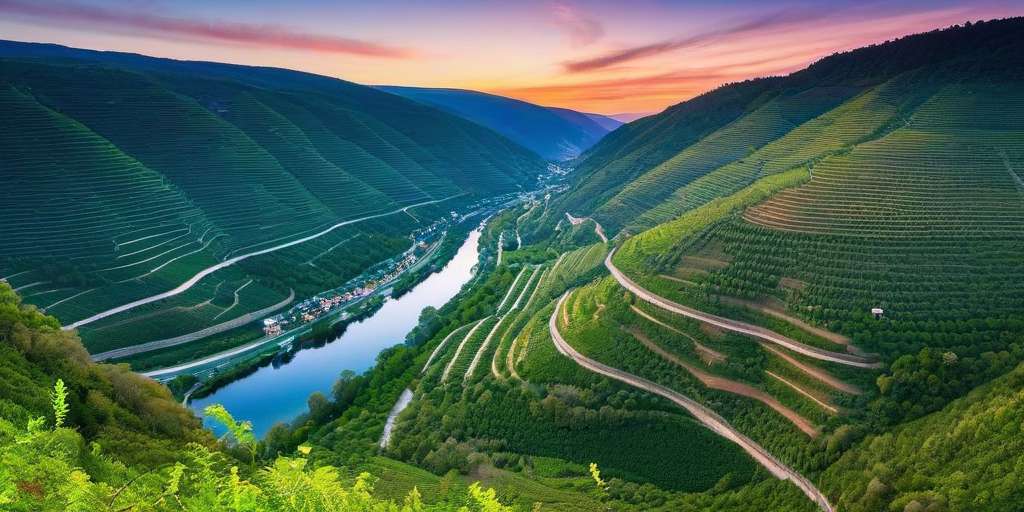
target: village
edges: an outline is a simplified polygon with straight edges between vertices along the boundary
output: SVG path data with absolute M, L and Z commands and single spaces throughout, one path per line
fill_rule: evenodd
M 512 203 L 532 198 L 533 194 L 520 192 L 506 194 L 501 196 L 479 200 L 469 205 L 467 213 L 450 212 L 449 217 L 440 219 L 411 233 L 410 238 L 414 241 L 412 247 L 398 257 L 381 263 L 373 269 L 339 287 L 302 301 L 286 312 L 263 319 L 263 331 L 266 337 L 274 337 L 296 327 L 314 322 L 328 314 L 345 308 L 373 294 L 395 280 L 419 261 L 428 257 L 438 247 L 448 225 L 457 224 L 501 205 L 507 206 Z
M 289 311 L 263 320 L 263 331 L 266 336 L 276 336 L 292 326 L 310 323 L 333 311 L 344 308 L 371 295 L 383 286 L 395 280 L 422 258 L 428 255 L 434 247 L 423 240 L 417 240 L 413 247 L 404 253 L 397 262 L 390 260 L 381 265 L 388 269 L 370 273 L 370 277 L 363 281 L 355 284 L 350 281 L 341 287 L 307 299 L 292 307 Z M 366 277 L 365 274 L 357 279 Z

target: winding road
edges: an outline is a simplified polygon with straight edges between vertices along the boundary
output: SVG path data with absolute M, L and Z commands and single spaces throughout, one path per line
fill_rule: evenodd
M 567 212 L 565 214 L 568 219 L 572 225 L 577 225 L 582 223 L 588 220 L 594 222 L 595 226 L 594 230 L 596 235 L 601 239 L 603 243 L 608 243 L 608 239 L 604 231 L 602 226 L 597 221 L 590 217 L 576 217 Z
M 641 287 L 613 265 L 613 257 L 617 249 L 610 250 L 604 264 L 619 284 L 643 300 L 661 308 L 705 323 L 731 331 L 752 336 L 781 346 L 793 351 L 815 359 L 856 367 L 870 369 L 882 368 L 882 363 L 863 357 L 826 350 L 804 344 L 763 327 L 706 313 L 674 302 L 657 295 Z
M 661 396 L 671 401 L 686 410 L 698 421 L 714 432 L 738 445 L 777 478 L 790 481 L 795 485 L 824 512 L 834 512 L 834 509 L 824 494 L 811 483 L 807 478 L 778 460 L 758 444 L 738 431 L 725 420 L 714 412 L 690 398 L 664 386 L 588 358 L 575 350 L 561 335 L 558 329 L 558 314 L 570 292 L 566 292 L 560 298 L 549 320 L 549 331 L 557 350 L 587 370 Z
M 308 236 L 260 250 L 236 256 L 201 270 L 180 285 L 168 291 L 133 301 L 98 313 L 91 316 L 63 326 L 62 330 L 71 330 L 92 323 L 101 319 L 179 294 L 189 289 L 205 277 L 217 271 L 249 258 L 273 252 L 307 242 L 327 234 L 341 227 L 372 219 L 384 217 L 407 211 L 412 208 L 442 202 L 464 194 L 457 194 L 445 198 L 421 202 L 388 212 L 366 216 L 337 223 L 321 231 Z

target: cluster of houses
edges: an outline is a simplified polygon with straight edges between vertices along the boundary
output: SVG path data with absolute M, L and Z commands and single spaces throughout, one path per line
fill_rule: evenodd
M 361 285 L 342 293 L 336 293 L 328 296 L 314 297 L 301 302 L 291 310 L 290 314 L 280 315 L 263 320 L 263 331 L 266 336 L 275 336 L 282 333 L 283 326 L 293 322 L 310 323 L 321 316 L 353 301 L 370 295 L 380 286 L 395 279 L 416 262 L 418 258 L 414 252 L 409 252 L 393 269 L 367 281 Z M 427 243 L 419 242 L 416 246 L 422 250 L 427 249 Z

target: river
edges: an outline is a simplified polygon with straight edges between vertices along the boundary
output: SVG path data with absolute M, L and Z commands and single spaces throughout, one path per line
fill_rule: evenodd
M 482 231 L 479 227 L 471 233 L 452 259 L 441 271 L 434 273 L 398 299 L 388 299 L 378 311 L 370 317 L 350 325 L 340 337 L 320 347 L 299 350 L 288 363 L 276 368 L 272 365 L 263 366 L 253 373 L 218 390 L 211 395 L 191 402 L 190 406 L 199 414 L 208 405 L 216 403 L 224 405 L 237 420 L 251 420 L 256 435 L 261 437 L 277 422 L 288 422 L 307 410 L 307 399 L 313 392 L 320 391 L 329 397 L 332 386 L 343 370 L 351 370 L 360 373 L 370 368 L 382 350 L 403 342 L 407 333 L 417 325 L 420 312 L 427 306 L 440 307 L 449 301 L 473 275 L 479 254 L 478 242 Z M 220 429 L 207 424 L 220 434 Z

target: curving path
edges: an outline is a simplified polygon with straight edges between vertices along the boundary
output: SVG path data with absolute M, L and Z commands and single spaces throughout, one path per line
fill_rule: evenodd
M 495 311 L 500 311 L 509 299 L 511 294 L 515 288 L 517 284 L 526 270 L 526 267 L 524 266 L 517 275 L 504 296 L 502 300 L 496 308 Z
M 168 291 L 127 303 L 101 312 L 91 316 L 63 326 L 62 330 L 71 330 L 119 313 L 130 310 L 142 305 L 154 302 L 177 295 L 189 289 L 205 277 L 217 271 L 249 258 L 273 252 L 307 242 L 327 234 L 341 227 L 372 219 L 384 217 L 407 211 L 411 208 L 437 203 L 463 195 L 458 194 L 448 197 L 414 204 L 389 212 L 366 216 L 337 223 L 317 233 L 268 248 L 236 256 L 204 269 L 194 275 L 180 285 Z
M 706 313 L 674 302 L 657 295 L 641 287 L 614 266 L 612 259 L 617 249 L 610 250 L 604 264 L 619 284 L 643 300 L 661 308 L 699 321 L 731 331 L 752 336 L 778 345 L 812 358 L 861 368 L 876 369 L 883 367 L 881 363 L 859 356 L 830 351 L 807 345 L 767 329 L 763 327 Z
M 464 376 L 463 381 L 467 382 L 471 379 L 474 372 L 481 360 L 483 355 L 489 346 L 494 336 L 499 330 L 506 318 L 510 316 L 502 316 L 496 323 L 488 333 L 475 354 Z
M 795 485 L 824 512 L 834 512 L 834 509 L 825 496 L 805 477 L 778 460 L 758 444 L 738 431 L 719 415 L 690 398 L 664 386 L 593 360 L 581 354 L 565 341 L 558 329 L 558 313 L 570 292 L 566 292 L 559 299 L 549 321 L 549 330 L 553 341 L 558 351 L 586 369 L 599 374 L 666 398 L 686 410 L 697 420 L 714 432 L 738 445 L 777 478 L 790 481 Z
M 590 217 L 576 217 L 567 212 L 566 211 L 566 216 L 572 225 L 577 225 L 589 220 L 594 222 L 595 226 L 594 230 L 596 235 L 601 239 L 603 243 L 608 243 L 608 239 L 602 227 L 599 222 L 594 219 Z

